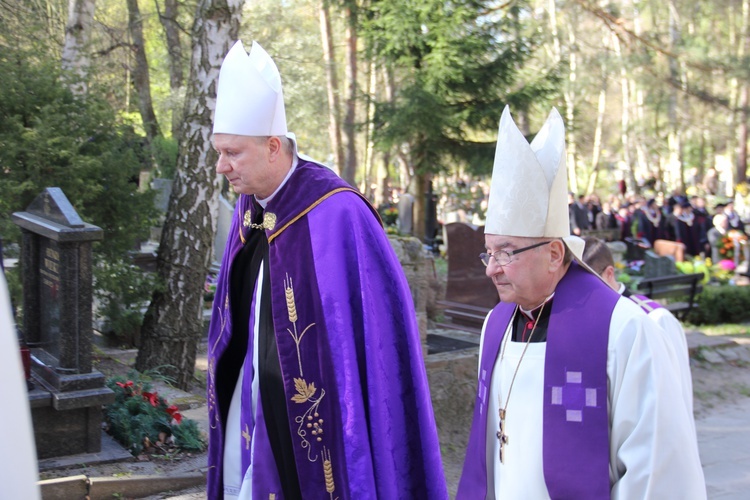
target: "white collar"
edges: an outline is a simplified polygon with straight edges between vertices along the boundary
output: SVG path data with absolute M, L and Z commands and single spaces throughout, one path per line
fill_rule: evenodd
M 267 205 L 281 189 L 287 182 L 295 170 L 299 162 L 299 159 L 296 153 L 293 156 L 292 165 L 284 179 L 276 189 L 271 195 L 264 199 L 260 199 L 256 197 L 256 200 L 261 207 L 265 210 Z

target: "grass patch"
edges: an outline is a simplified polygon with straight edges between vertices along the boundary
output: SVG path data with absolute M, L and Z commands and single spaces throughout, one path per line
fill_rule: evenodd
M 699 331 L 708 336 L 750 336 L 750 324 L 742 323 L 730 323 L 710 325 L 693 325 L 687 322 L 684 326 L 684 330 L 690 330 Z

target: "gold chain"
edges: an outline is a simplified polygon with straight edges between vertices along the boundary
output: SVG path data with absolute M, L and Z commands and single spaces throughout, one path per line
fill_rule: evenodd
M 524 357 L 542 314 L 547 301 L 542 304 L 533 326 L 520 357 L 515 369 L 504 405 L 499 411 L 499 415 L 500 421 L 497 436 L 500 441 L 500 462 L 504 463 L 504 445 L 508 443 L 508 437 L 504 432 L 504 426 L 505 418 L 515 380 Z M 505 349 L 508 342 L 508 334 L 503 340 L 500 358 L 501 364 L 504 357 Z M 498 403 L 501 404 L 502 395 L 499 391 L 498 396 Z M 513 328 L 511 328 L 510 337 L 513 333 Z

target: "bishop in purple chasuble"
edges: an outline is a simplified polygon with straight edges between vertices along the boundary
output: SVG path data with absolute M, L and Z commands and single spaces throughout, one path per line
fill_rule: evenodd
M 374 499 L 447 499 L 434 418 L 411 295 L 397 258 L 371 205 L 327 168 L 301 159 L 289 180 L 265 207 L 266 235 L 268 243 L 267 265 L 271 318 L 278 355 L 287 419 L 288 428 L 300 492 L 303 498 Z M 243 195 L 238 200 L 220 272 L 209 333 L 208 403 L 210 424 L 208 494 L 211 499 L 222 498 L 223 457 L 226 428 L 227 401 L 217 396 L 216 380 L 222 380 L 222 360 L 228 355 L 234 320 L 230 294 L 231 268 L 251 230 L 243 225 L 246 212 L 251 220 L 256 206 L 251 197 Z M 256 415 L 244 410 L 249 396 L 243 389 L 243 412 L 241 416 L 243 472 L 252 466 L 252 498 L 284 498 L 263 415 L 265 404 L 259 396 Z M 244 387 L 250 387 L 253 377 L 254 315 L 249 313 L 249 339 L 244 340 Z

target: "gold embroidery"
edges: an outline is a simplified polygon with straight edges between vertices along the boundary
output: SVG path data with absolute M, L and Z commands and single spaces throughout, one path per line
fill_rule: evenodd
M 268 239 L 269 244 L 280 234 L 290 226 L 309 212 L 318 205 L 334 194 L 345 191 L 349 191 L 358 195 L 369 204 L 369 201 L 356 190 L 352 188 L 345 187 L 336 189 L 324 195 L 284 225 L 275 233 L 269 236 Z M 373 208 L 373 212 L 377 214 L 377 212 Z
M 277 218 L 276 214 L 269 212 L 265 212 L 264 215 L 263 224 L 262 224 L 265 229 L 269 230 L 273 230 L 275 227 Z
M 245 211 L 243 218 L 243 225 L 244 227 L 248 227 L 251 225 L 252 221 L 252 215 L 250 210 L 249 209 Z
M 274 493 L 270 493 L 269 496 L 269 500 L 276 500 L 276 494 Z
M 241 434 L 242 436 L 246 441 L 246 450 L 250 450 L 250 444 L 251 436 L 249 433 L 249 429 L 248 424 L 245 424 L 245 427 Z
M 297 403 L 304 403 L 310 399 L 315 394 L 316 390 L 314 383 L 307 384 L 305 380 L 300 378 L 295 378 L 294 381 L 297 394 L 292 397 L 291 400 Z
M 287 273 L 284 281 L 286 301 L 289 319 L 293 326 L 294 331 L 288 328 L 286 328 L 295 342 L 296 346 L 299 368 L 300 377 L 303 377 L 303 373 L 300 350 L 300 343 L 304 335 L 316 323 L 312 323 L 305 328 L 302 333 L 298 333 L 296 324 L 298 319 L 294 297 L 293 285 L 292 280 Z
M 311 455 L 311 443 L 306 439 L 308 428 L 318 443 L 322 441 L 324 419 L 319 416 L 318 409 L 321 402 L 325 395 L 325 390 L 321 389 L 320 395 L 317 399 L 313 399 L 312 395 L 306 400 L 313 403 L 302 415 L 295 417 L 295 422 L 299 424 L 297 433 L 301 440 L 301 447 L 307 450 L 307 457 L 310 462 L 315 462 L 318 457 L 317 453 L 313 458 Z M 314 391 L 314 385 L 308 386 L 304 380 L 300 381 L 307 389 L 311 386 Z M 299 393 L 295 397 L 300 395 Z
M 333 493 L 335 490 L 335 484 L 333 476 L 330 450 L 328 450 L 323 446 L 323 466 L 326 488 L 326 490 L 329 494 L 331 499 L 333 499 Z

